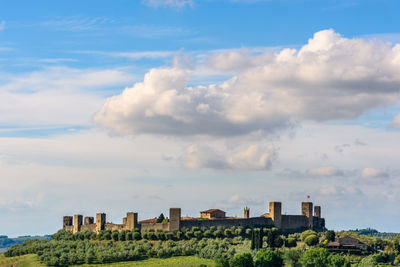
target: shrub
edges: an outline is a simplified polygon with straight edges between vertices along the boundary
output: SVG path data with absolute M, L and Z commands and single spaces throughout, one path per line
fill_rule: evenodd
M 220 258 L 220 259 L 215 260 L 215 267 L 229 267 L 229 263 L 228 259 L 224 258 Z
M 330 267 L 350 267 L 350 263 L 346 260 L 346 258 L 340 255 L 331 254 L 328 258 L 329 264 Z
M 228 238 L 232 238 L 233 237 L 232 230 L 230 229 L 225 229 L 224 234 L 224 236 Z
M 329 241 L 334 241 L 335 239 L 335 232 L 331 230 L 327 230 L 329 231 L 326 231 L 325 235 L 325 239 Z
M 289 249 L 284 252 L 283 256 L 285 264 L 291 266 L 300 266 L 300 261 L 299 261 L 303 253 L 304 252 L 300 249 Z
M 310 246 L 314 246 L 318 244 L 319 240 L 317 236 L 315 235 L 309 235 L 304 241 L 306 245 Z
M 126 236 L 126 232 L 125 231 L 121 231 L 121 233 L 120 231 L 118 237 L 119 241 L 125 241 L 126 239 L 125 240 Z
M 112 239 L 112 240 L 117 241 L 118 241 L 118 237 L 119 235 L 118 231 L 113 231 L 111 235 Z
M 240 227 L 236 229 L 235 234 L 238 236 L 242 236 L 242 238 L 245 234 L 245 231 L 243 227 Z
M 362 259 L 360 263 L 356 266 L 364 267 L 365 266 L 376 266 L 380 264 L 378 263 L 383 263 L 384 261 L 384 259 L 382 255 L 380 254 L 374 254 L 369 256 L 368 256 Z
M 324 267 L 328 266 L 329 262 L 328 258 L 330 254 L 326 249 L 322 248 L 313 248 L 315 249 L 310 249 L 304 252 L 300 259 L 300 262 L 303 266 L 308 267 Z
M 246 228 L 245 233 L 246 238 L 251 238 L 252 234 L 252 229 L 247 229 Z
M 129 241 L 133 240 L 133 235 L 132 231 L 126 231 L 126 235 L 125 239 Z
M 223 233 L 222 230 L 217 230 L 214 232 L 214 236 L 218 238 L 222 238 L 223 237 Z
M 297 242 L 295 238 L 292 238 L 290 237 L 286 239 L 285 242 L 285 247 L 290 248 L 296 247 L 297 246 Z
M 269 250 L 262 250 L 256 253 L 254 265 L 256 267 L 279 267 L 283 266 L 283 261 L 282 257 L 278 252 Z
M 173 240 L 174 238 L 174 236 L 172 232 L 169 232 L 165 233 L 165 238 L 168 240 Z
M 230 266 L 233 267 L 252 267 L 254 266 L 253 259 L 250 253 L 245 253 L 241 254 L 238 254 L 233 257 L 230 261 Z
M 274 242 L 274 246 L 278 248 L 282 247 L 284 244 L 284 239 L 279 235 L 275 237 Z
M 156 223 L 157 222 L 158 223 L 162 223 L 165 218 L 165 217 L 162 212 L 157 219 Z
M 314 231 L 310 230 L 308 230 L 304 231 L 302 234 L 301 232 L 300 238 L 304 243 L 305 241 L 305 240 L 308 236 L 313 235 L 317 236 L 316 235 L 318 234 Z

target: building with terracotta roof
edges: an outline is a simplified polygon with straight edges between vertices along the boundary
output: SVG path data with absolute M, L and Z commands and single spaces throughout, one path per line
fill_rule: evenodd
M 213 219 L 222 219 L 226 218 L 226 212 L 223 211 L 219 209 L 208 209 L 210 210 L 202 211 L 200 213 L 200 218 Z
M 368 249 L 368 245 L 355 238 L 351 237 L 345 237 L 341 238 L 338 238 L 326 244 L 324 247 L 331 251 L 339 252 L 342 251 L 347 251 L 352 250 L 352 251 L 356 250 L 360 251 Z

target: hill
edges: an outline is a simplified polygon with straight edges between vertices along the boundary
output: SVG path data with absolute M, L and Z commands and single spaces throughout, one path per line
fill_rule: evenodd
M 9 238 L 8 236 L 4 235 L 0 235 L 0 253 L 7 251 L 8 248 L 15 244 L 22 244 L 27 240 L 51 240 L 51 236 L 50 235 L 40 236 L 21 236 L 14 238 Z

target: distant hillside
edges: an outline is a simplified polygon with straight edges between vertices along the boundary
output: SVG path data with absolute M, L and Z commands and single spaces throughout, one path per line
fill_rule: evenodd
M 389 239 L 393 240 L 393 238 L 400 234 L 399 233 L 395 233 L 379 232 L 378 230 L 370 228 L 365 228 L 367 229 L 363 229 L 349 230 L 349 232 L 354 232 L 360 235 L 364 235 L 376 237 L 384 239 Z
M 40 236 L 22 236 L 15 238 L 9 238 L 9 237 L 4 235 L 0 235 L 0 253 L 7 251 L 8 248 L 15 244 L 21 244 L 26 240 L 51 240 L 51 236 L 50 235 Z

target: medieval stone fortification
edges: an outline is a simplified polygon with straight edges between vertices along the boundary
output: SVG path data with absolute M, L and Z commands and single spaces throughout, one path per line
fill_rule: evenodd
M 310 229 L 321 231 L 325 229 L 325 219 L 321 217 L 321 206 L 316 206 L 313 208 L 313 202 L 302 202 L 301 209 L 301 215 L 286 215 L 282 214 L 282 206 L 281 202 L 269 202 L 269 212 L 257 217 L 250 217 L 250 211 L 248 207 L 244 208 L 244 218 L 232 217 L 226 217 L 225 212 L 218 209 L 212 209 L 200 212 L 201 218 L 181 217 L 181 208 L 170 208 L 168 222 L 158 223 L 153 219 L 138 221 L 138 213 L 132 212 L 128 212 L 126 217 L 123 217 L 123 224 L 117 224 L 106 222 L 106 214 L 102 213 L 97 213 L 95 222 L 93 217 L 83 217 L 82 215 L 66 216 L 63 217 L 63 229 L 69 231 L 75 232 L 84 231 L 98 232 L 105 230 L 117 231 L 138 229 L 144 231 L 152 229 L 157 230 L 170 231 L 179 230 L 184 227 L 188 229 L 195 227 L 209 227 L 213 226 L 227 228 L 234 226 L 241 226 L 246 228 L 263 227 L 275 227 L 284 231 L 292 232 Z

